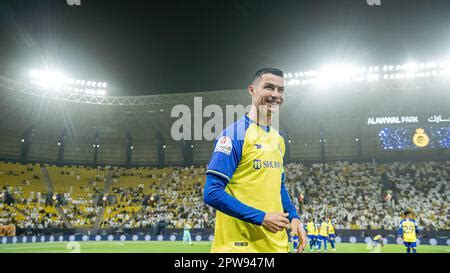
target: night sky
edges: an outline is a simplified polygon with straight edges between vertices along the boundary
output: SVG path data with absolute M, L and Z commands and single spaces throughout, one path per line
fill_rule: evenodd
M 245 88 L 254 72 L 262 66 L 276 66 L 287 72 L 311 70 L 327 63 L 343 61 L 363 65 L 400 64 L 408 60 L 425 61 L 450 56 L 450 0 L 381 0 L 381 6 L 370 6 L 363 0 L 260 1 L 254 0 L 233 1 L 229 0 L 216 1 L 212 0 L 184 1 L 81 0 L 81 6 L 69 6 L 65 0 L 0 0 L 0 75 L 20 80 L 26 80 L 30 69 L 47 66 L 58 67 L 71 76 L 77 78 L 108 81 L 110 95 L 140 95 Z

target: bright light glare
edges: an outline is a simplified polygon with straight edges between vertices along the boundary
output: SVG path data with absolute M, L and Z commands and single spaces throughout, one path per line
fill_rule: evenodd
M 348 82 L 355 76 L 362 72 L 359 68 L 349 64 L 331 64 L 325 66 L 320 69 L 318 79 L 320 83 L 345 82 Z
M 403 69 L 412 73 L 416 71 L 419 67 L 420 66 L 416 63 L 414 62 L 410 62 L 408 63 L 403 66 L 405 68 Z
M 52 90 L 57 90 L 62 88 L 64 84 L 64 83 L 69 81 L 69 78 L 63 74 L 63 73 L 56 70 L 32 70 L 30 74 L 32 78 L 32 83 L 38 86 Z

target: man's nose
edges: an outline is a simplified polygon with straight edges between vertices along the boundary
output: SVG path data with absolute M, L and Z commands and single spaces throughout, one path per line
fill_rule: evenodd
M 272 91 L 271 97 L 275 99 L 282 98 L 282 94 L 280 92 L 274 91 L 273 93 Z

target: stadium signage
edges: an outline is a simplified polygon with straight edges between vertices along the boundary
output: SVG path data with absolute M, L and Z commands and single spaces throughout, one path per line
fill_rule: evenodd
M 429 118 L 428 117 L 428 122 L 432 123 L 436 123 L 439 124 L 441 122 L 450 122 L 450 118 L 446 119 L 444 119 L 443 120 L 442 115 L 434 115 Z
M 395 116 L 391 117 L 372 117 L 368 118 L 368 120 L 367 124 L 370 125 L 375 125 L 394 124 L 411 124 L 418 123 L 418 117 L 416 116 Z
M 281 167 L 281 163 L 277 161 L 262 161 L 259 159 L 255 159 L 253 162 L 253 168 L 256 170 L 258 170 L 262 168 L 267 168 L 272 169 L 276 168 L 280 169 Z
M 391 116 L 389 117 L 369 117 L 367 123 L 367 125 L 379 125 L 402 124 L 416 124 L 420 122 L 418 121 L 425 122 L 425 118 L 420 118 L 420 121 L 418 116 Z M 450 122 L 450 115 L 448 118 L 444 118 L 447 116 L 439 114 L 441 115 L 433 115 L 426 119 L 429 123 L 435 123 L 437 124 L 441 123 Z

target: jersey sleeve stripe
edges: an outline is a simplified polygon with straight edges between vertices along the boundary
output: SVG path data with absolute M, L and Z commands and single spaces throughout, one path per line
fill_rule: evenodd
M 217 175 L 225 179 L 229 182 L 231 179 L 226 175 L 216 171 L 212 170 L 207 170 L 206 173 L 207 174 L 209 173 Z

